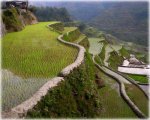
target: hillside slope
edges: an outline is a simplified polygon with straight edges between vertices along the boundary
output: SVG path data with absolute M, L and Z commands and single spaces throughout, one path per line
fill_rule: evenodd
M 2 36 L 7 33 L 12 32 L 14 32 L 22 30 L 25 26 L 26 25 L 34 24 L 37 23 L 37 19 L 32 12 L 18 9 L 14 8 L 8 8 L 10 9 L 6 9 L 2 11 L 2 25 L 3 23 L 2 32 Z
M 142 45 L 148 45 L 148 20 L 147 22 L 148 16 L 148 7 L 147 3 L 134 3 L 130 2 L 132 3 L 117 3 L 99 13 L 97 17 L 96 17 L 92 19 L 94 20 L 90 21 L 90 25 L 91 25 L 109 33 L 113 35 L 122 40 L 126 41 L 130 42 L 129 41 Z
M 62 7 L 66 7 L 66 8 L 72 17 L 73 18 L 80 21 L 88 23 L 92 26 L 107 32 L 117 37 L 122 40 L 126 41 L 130 41 L 135 43 L 138 44 L 148 46 L 148 2 L 49 2 L 45 2 L 31 1 L 30 4 L 37 6 L 45 6 Z

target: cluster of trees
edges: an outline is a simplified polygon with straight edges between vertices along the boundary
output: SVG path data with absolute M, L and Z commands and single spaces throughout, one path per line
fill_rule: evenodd
M 41 7 L 29 6 L 29 10 L 34 13 L 38 20 L 41 21 L 49 21 L 53 20 L 65 22 L 69 22 L 71 21 L 71 17 L 66 9 L 67 8 L 61 7 L 63 8 L 49 7 Z

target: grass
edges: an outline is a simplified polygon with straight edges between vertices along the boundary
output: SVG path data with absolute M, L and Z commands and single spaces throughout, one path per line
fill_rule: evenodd
M 100 114 L 100 118 L 136 118 L 136 116 L 127 104 L 122 98 L 119 93 L 118 83 L 113 79 L 105 74 L 103 72 L 96 68 L 97 73 L 98 73 L 101 78 L 105 83 L 105 87 L 104 87 L 100 89 L 99 90 L 99 95 L 101 100 L 102 108 Z
M 100 52 L 99 56 L 101 60 L 101 63 L 104 64 L 105 54 L 105 49 L 106 45 L 105 44 L 102 48 L 101 52 Z
M 72 31 L 78 28 L 76 27 L 65 27 L 63 33 L 68 33 L 66 32 Z
M 126 84 L 125 85 L 126 91 L 131 100 L 135 103 L 140 110 L 148 117 L 148 112 L 149 114 L 148 107 L 148 100 L 145 96 L 141 90 L 134 85 L 130 84 L 132 85 Z
M 148 77 L 149 76 L 141 75 L 131 74 L 127 74 L 128 76 L 137 81 L 141 83 L 148 83 L 149 82 Z
M 43 22 L 38 24 L 34 25 L 27 26 L 25 29 L 19 32 L 8 33 L 2 40 L 2 68 L 7 69 L 8 69 L 17 75 L 27 78 L 28 77 L 42 77 L 40 78 L 47 77 L 53 77 L 57 75 L 63 68 L 73 62 L 77 54 L 77 49 L 65 45 L 56 40 L 59 35 L 58 33 L 51 31 L 47 28 L 45 26 L 55 22 Z
M 81 34 L 81 33 L 78 28 L 77 28 L 73 29 L 73 30 L 68 32 L 63 35 L 63 39 L 67 41 L 72 42 L 78 39 L 79 39 L 79 38 Z
M 119 51 L 121 55 L 127 58 L 130 56 L 129 51 L 128 53 L 128 49 L 127 51 L 122 45 L 122 47 Z
M 85 62 L 80 67 L 76 69 L 69 75 L 65 78 L 65 81 L 61 82 L 55 89 L 51 89 L 46 96 L 44 96 L 42 100 L 31 110 L 27 113 L 27 118 L 94 118 L 98 117 L 100 112 L 101 106 L 101 101 L 98 96 L 97 87 L 94 80 L 95 75 L 94 72 L 94 66 L 92 62 L 92 60 L 88 53 L 85 56 Z
M 117 54 L 114 50 L 112 53 L 111 51 L 109 58 L 107 62 L 109 63 L 109 67 L 113 69 L 114 70 L 118 70 L 118 66 L 122 64 L 123 60 L 123 57 L 118 55 L 118 52 Z
M 63 68 L 72 63 L 75 59 L 78 52 L 78 50 L 74 48 L 65 45 L 61 43 L 56 39 L 59 35 L 59 34 L 47 28 L 45 25 L 57 23 L 55 22 L 43 22 L 35 25 L 25 26 L 27 27 L 23 30 L 19 32 L 8 33 L 2 40 L 2 70 L 3 68 L 2 77 L 2 110 L 4 111 L 8 110 L 13 107 L 14 107 L 27 99 L 33 95 L 42 85 L 53 77 L 57 75 Z M 67 31 L 72 30 L 72 28 L 68 28 L 64 30 Z
M 15 31 L 19 31 L 23 29 L 23 24 L 22 24 L 20 19 L 19 18 L 19 11 L 18 13 L 17 9 L 13 8 L 9 9 L 7 9 L 2 12 L 2 19 L 4 23 L 7 30 L 7 32 Z
M 87 37 L 84 37 L 86 38 L 82 38 L 84 39 L 77 43 L 83 46 L 84 48 L 88 50 L 89 48 L 89 42 Z
M 86 37 L 84 34 L 81 34 L 78 39 L 74 41 L 74 43 L 78 43 L 87 38 Z

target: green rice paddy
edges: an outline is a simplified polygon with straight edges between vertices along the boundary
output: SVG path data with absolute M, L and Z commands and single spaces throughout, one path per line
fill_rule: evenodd
M 100 116 L 102 118 L 128 118 L 126 117 L 131 118 L 136 118 L 136 116 L 127 104 L 120 95 L 119 90 L 119 86 L 117 82 L 113 79 L 105 74 L 103 72 L 96 68 L 97 73 L 98 73 L 101 78 L 105 83 L 105 87 L 104 87 L 100 89 L 99 90 L 99 94 L 102 106 L 102 111 L 101 109 Z
M 104 40 L 105 39 L 95 38 L 88 38 L 90 44 L 89 53 L 94 54 L 92 55 L 96 55 L 100 53 L 103 46 L 103 43 L 100 42 Z
M 139 88 L 132 84 L 131 85 L 127 84 L 125 84 L 126 91 L 131 100 L 135 103 L 133 104 L 136 104 L 139 109 L 140 109 L 147 117 L 149 113 L 148 108 L 148 100 L 143 93 Z
M 78 51 L 77 49 L 63 44 L 56 39 L 60 35 L 56 32 L 52 31 L 47 27 L 46 26 L 50 24 L 54 24 L 56 22 L 42 22 L 37 24 L 33 25 L 26 26 L 24 30 L 17 32 L 9 33 L 5 35 L 2 39 L 2 70 L 3 68 L 2 77 L 2 110 L 4 111 L 8 110 L 24 101 L 30 97 L 45 83 L 53 77 L 57 75 L 63 68 L 75 61 Z M 63 31 L 67 32 L 76 28 L 70 27 L 72 28 L 70 28 L 68 27 Z
M 145 75 L 141 75 L 131 74 L 127 74 L 127 75 L 136 81 L 140 83 L 148 83 L 149 82 L 148 78 L 149 77 Z
M 43 22 L 37 24 L 28 26 L 23 30 L 19 32 L 8 33 L 2 40 L 2 68 L 6 69 L 10 69 L 9 70 L 17 75 L 27 78 L 32 77 L 39 77 L 43 78 L 53 77 L 57 75 L 64 67 L 70 64 L 75 60 L 77 53 L 78 50 L 69 46 L 67 46 L 61 43 L 56 39 L 59 35 L 58 33 L 51 31 L 45 26 L 47 25 L 55 22 Z M 68 29 L 64 31 L 68 31 L 71 29 L 67 28 Z

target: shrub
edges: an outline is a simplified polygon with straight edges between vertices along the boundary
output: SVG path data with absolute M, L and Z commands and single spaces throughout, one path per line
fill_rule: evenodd
M 21 23 L 21 19 L 19 17 L 19 12 L 18 14 L 17 9 L 13 8 L 5 10 L 2 14 L 2 19 L 5 25 L 7 30 L 9 31 L 7 32 L 18 31 L 19 31 L 23 29 L 23 24 Z
M 67 41 L 71 41 L 70 42 L 74 41 L 79 38 L 79 37 L 81 34 L 78 28 L 76 28 L 76 29 L 65 34 L 64 33 L 63 39 Z
M 89 117 L 89 118 L 98 116 L 99 113 L 101 108 L 101 103 L 99 98 L 98 95 L 97 87 L 94 80 L 95 79 L 94 68 L 91 57 L 90 58 L 89 54 L 86 54 L 85 59 L 85 63 L 80 66 L 80 67 L 76 69 L 69 75 L 65 78 L 65 81 L 60 83 L 56 88 L 49 91 L 48 93 L 32 110 L 28 112 L 27 117 L 34 117 L 32 118 L 39 117 L 49 117 L 53 118 L 64 117 L 62 118 L 70 117 L 74 118 L 75 117 Z

